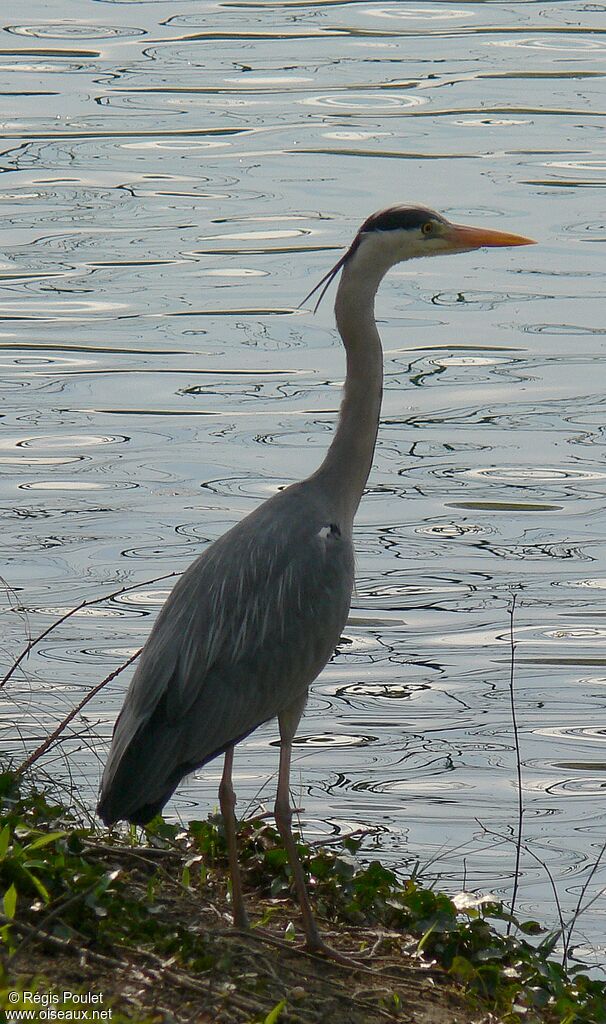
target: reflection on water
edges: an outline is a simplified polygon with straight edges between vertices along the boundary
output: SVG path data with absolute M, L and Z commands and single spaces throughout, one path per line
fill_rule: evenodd
M 53 6 L 33 0 L 22 24 L 12 12 L 0 48 L 5 97 L 0 132 L 0 474 L 5 658 L 75 604 L 183 568 L 211 540 L 279 487 L 315 468 L 331 436 L 344 370 L 328 301 L 314 318 L 297 304 L 350 240 L 361 218 L 387 203 L 418 199 L 453 216 L 528 233 L 542 243 L 533 249 L 483 253 L 396 269 L 382 288 L 378 308 L 386 351 L 386 390 L 375 466 L 358 521 L 358 583 L 351 618 L 336 657 L 315 686 L 298 740 L 293 787 L 310 835 L 372 825 L 383 857 L 403 870 L 418 859 L 440 871 L 454 891 L 463 884 L 510 894 L 515 821 L 515 767 L 508 690 L 510 601 L 517 592 L 517 703 L 524 763 L 525 841 L 554 874 L 567 917 L 602 845 L 606 722 L 604 459 L 603 303 L 599 257 L 606 230 L 598 199 L 605 184 L 603 83 L 606 36 L 598 5 L 524 2 L 425 3 L 241 0 L 213 4 L 64 0 Z M 28 751 L 91 687 L 139 648 L 170 585 L 165 580 L 82 610 L 45 639 L 4 690 L 0 721 L 5 748 Z M 80 795 L 91 801 L 126 679 L 119 676 L 74 725 L 73 737 L 46 757 L 48 772 L 64 773 L 67 751 Z M 248 738 L 237 760 L 241 808 L 273 800 L 276 730 L 269 725 Z M 171 814 L 202 814 L 215 805 L 220 766 L 214 763 L 178 791 Z M 528 856 L 523 860 L 522 911 L 555 922 L 553 896 L 543 869 Z M 578 938 L 584 957 L 603 961 L 603 900 L 580 920 Z

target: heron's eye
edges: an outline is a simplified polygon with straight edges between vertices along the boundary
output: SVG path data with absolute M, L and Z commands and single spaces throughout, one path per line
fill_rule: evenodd
M 433 225 L 430 221 L 424 223 L 421 228 L 422 233 L 425 235 L 430 235 L 433 231 Z

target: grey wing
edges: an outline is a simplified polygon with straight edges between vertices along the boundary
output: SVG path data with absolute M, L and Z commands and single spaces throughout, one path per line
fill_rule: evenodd
M 312 505 L 301 514 L 300 494 L 291 488 L 263 506 L 212 545 L 183 575 L 165 604 L 145 646 L 116 727 L 102 786 L 98 813 L 108 822 L 122 818 L 145 821 L 162 807 L 184 775 L 208 761 L 299 698 L 330 658 L 347 617 L 353 582 L 353 554 L 351 542 Z

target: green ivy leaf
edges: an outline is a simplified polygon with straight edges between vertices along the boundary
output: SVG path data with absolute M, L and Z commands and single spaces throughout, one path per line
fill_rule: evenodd
M 37 839 L 30 843 L 28 843 L 25 849 L 28 853 L 34 850 L 39 849 L 52 843 L 58 838 L 62 838 L 68 835 L 68 833 L 64 831 L 56 831 L 42 835 Z
M 3 902 L 4 913 L 6 917 L 12 920 L 15 916 L 17 901 L 17 891 L 13 882 L 4 895 Z
M 0 833 L 0 860 L 4 859 L 8 850 L 11 834 L 10 826 L 7 823 Z
M 533 920 L 529 920 L 521 923 L 519 927 L 524 934 L 535 935 L 541 934 L 545 932 L 545 928 L 538 922 Z
M 282 1012 L 286 1005 L 286 1001 L 282 1000 L 271 1010 L 269 1014 L 265 1017 L 264 1024 L 277 1024 Z

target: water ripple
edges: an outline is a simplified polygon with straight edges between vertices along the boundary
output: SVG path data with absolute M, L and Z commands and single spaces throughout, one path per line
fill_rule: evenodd
M 3 26 L 4 31 L 21 36 L 52 39 L 103 39 L 130 38 L 146 34 L 144 29 L 117 25 L 116 26 L 89 24 L 79 21 L 71 22 L 63 20 L 55 22 Z
M 225 0 L 214 6 L 104 0 L 90 4 L 81 20 L 60 0 L 51 11 L 11 13 L 0 58 L 9 101 L 1 128 L 0 473 L 3 575 L 11 589 L 1 603 L 5 657 L 79 601 L 142 584 L 69 619 L 33 653 L 0 710 L 3 747 L 24 752 L 106 673 L 142 644 L 171 584 L 148 582 L 187 564 L 260 501 L 317 467 L 332 433 L 345 368 L 328 299 L 314 317 L 298 303 L 343 252 L 363 217 L 381 205 L 418 201 L 437 207 L 453 219 L 527 233 L 541 244 L 401 266 L 386 278 L 376 305 L 386 353 L 384 405 L 373 471 L 356 521 L 357 593 L 335 657 L 313 687 L 299 736 L 295 777 L 305 803 L 304 825 L 316 835 L 370 822 L 381 858 L 404 871 L 420 858 L 457 892 L 466 869 L 468 885 L 511 898 L 512 852 L 476 824 L 505 833 L 515 818 L 515 759 L 509 703 L 510 605 L 515 592 L 516 684 L 523 766 L 526 842 L 552 869 L 568 920 L 601 841 L 606 694 L 605 609 L 603 314 L 600 259 L 606 228 L 595 198 L 605 186 L 602 5 L 535 2 L 387 3 L 383 0 Z M 120 676 L 77 729 L 98 727 L 94 754 L 76 737 L 65 742 L 81 799 L 94 803 L 100 765 L 127 681 Z M 244 742 L 236 773 L 243 807 L 275 773 L 277 732 L 270 722 Z M 215 805 L 220 766 L 214 763 L 178 789 L 168 814 L 202 816 Z M 539 864 L 522 863 L 519 912 L 556 924 L 552 890 Z M 592 954 L 604 945 L 597 904 L 582 919 Z

